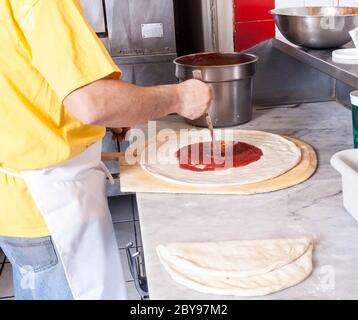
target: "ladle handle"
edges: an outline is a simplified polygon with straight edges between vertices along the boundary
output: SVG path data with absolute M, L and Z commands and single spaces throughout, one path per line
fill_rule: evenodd
M 213 124 L 212 119 L 208 111 L 206 111 L 206 116 L 205 114 L 207 124 L 210 131 L 211 136 L 212 140 L 212 142 L 215 142 L 215 137 Z M 202 72 L 201 70 L 193 70 L 193 77 L 198 80 L 203 81 L 203 77 Z

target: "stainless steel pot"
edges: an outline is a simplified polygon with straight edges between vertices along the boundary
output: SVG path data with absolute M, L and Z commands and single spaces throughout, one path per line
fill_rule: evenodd
M 252 119 L 252 107 L 253 79 L 256 69 L 256 63 L 259 58 L 251 54 L 235 53 L 216 53 L 202 53 L 185 56 L 178 58 L 173 62 L 176 64 L 176 76 L 181 82 L 193 78 L 194 71 L 200 70 L 202 75 L 202 80 L 212 88 L 214 95 L 213 101 L 209 111 L 213 122 L 214 127 L 226 127 L 239 125 L 247 122 Z M 207 123 L 204 116 L 194 121 L 187 120 L 190 124 L 202 127 L 206 127 Z
M 351 41 L 349 32 L 358 26 L 358 8 L 350 7 L 298 7 L 296 8 L 285 8 L 272 10 L 271 13 L 274 17 L 277 26 L 285 38 L 297 45 L 310 48 L 319 49 L 325 49 L 339 47 Z

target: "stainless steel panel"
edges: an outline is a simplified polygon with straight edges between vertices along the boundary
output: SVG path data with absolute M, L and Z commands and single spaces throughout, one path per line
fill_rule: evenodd
M 173 84 L 178 82 L 175 76 L 175 65 L 171 62 L 161 62 L 163 63 L 147 64 L 136 64 L 134 67 L 135 84 L 142 86 L 149 86 L 158 85 Z
M 106 0 L 108 27 L 109 36 L 111 45 L 111 53 L 113 56 L 130 55 L 146 55 L 164 53 L 176 53 L 175 33 L 173 3 L 173 0 L 157 0 L 153 1 L 149 0 Z M 147 38 L 143 38 L 142 29 L 142 24 L 163 23 L 163 37 Z
M 107 30 L 106 31 L 105 15 L 104 8 L 104 4 L 103 0 L 81 0 L 85 15 L 87 19 L 96 33 L 103 34 L 105 34 Z
M 246 51 L 259 57 L 256 75 L 254 79 L 254 104 L 265 106 L 283 105 L 309 102 L 330 101 L 335 99 L 335 79 L 324 73 L 274 48 L 270 40 Z
M 122 65 L 125 64 L 133 64 L 154 63 L 169 62 L 173 63 L 173 61 L 177 58 L 177 54 L 158 54 L 156 55 L 148 55 L 128 56 L 114 57 L 114 61 L 118 64 Z
M 146 56 L 120 57 L 114 58 L 114 62 L 119 66 L 123 73 L 122 76 L 122 80 L 136 85 L 147 86 L 170 84 L 177 83 L 177 80 L 175 76 L 175 68 L 173 60 L 177 55 L 167 55 L 161 56 Z
M 118 67 L 121 69 L 122 73 L 121 80 L 128 83 L 135 84 L 134 67 L 135 66 L 131 64 L 125 65 L 118 64 Z

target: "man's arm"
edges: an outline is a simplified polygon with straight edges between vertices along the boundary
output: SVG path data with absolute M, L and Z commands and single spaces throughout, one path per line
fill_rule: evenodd
M 158 119 L 172 113 L 177 113 L 189 119 L 195 119 L 200 117 L 209 107 L 212 97 L 212 93 L 210 87 L 201 81 L 195 80 L 190 80 L 177 85 L 171 85 L 152 87 L 141 87 L 133 85 L 120 81 L 108 79 L 103 79 L 76 90 L 67 96 L 64 101 L 64 105 L 69 111 L 73 115 L 86 124 L 99 125 L 109 127 L 129 127 L 144 123 L 146 121 Z

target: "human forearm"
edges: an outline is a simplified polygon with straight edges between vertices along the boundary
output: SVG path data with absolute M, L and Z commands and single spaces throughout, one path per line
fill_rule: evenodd
M 81 119 L 90 124 L 106 126 L 107 127 L 124 127 L 133 126 L 151 120 L 157 119 L 166 116 L 167 114 L 177 112 L 179 102 L 177 86 L 140 87 L 114 80 L 101 80 L 82 89 L 81 93 L 70 100 L 65 100 L 65 105 L 69 108 L 71 113 Z M 76 108 L 79 103 L 87 106 L 87 108 Z
M 137 125 L 147 121 L 157 119 L 165 116 L 171 113 L 178 113 L 187 118 L 194 119 L 202 115 L 208 107 L 211 100 L 211 92 L 208 86 L 197 80 L 191 80 L 179 85 L 171 85 L 152 87 L 142 87 L 129 84 L 119 81 L 107 79 L 102 79 L 77 90 L 69 95 L 64 101 L 64 105 L 72 114 L 85 123 L 110 127 L 128 127 Z

